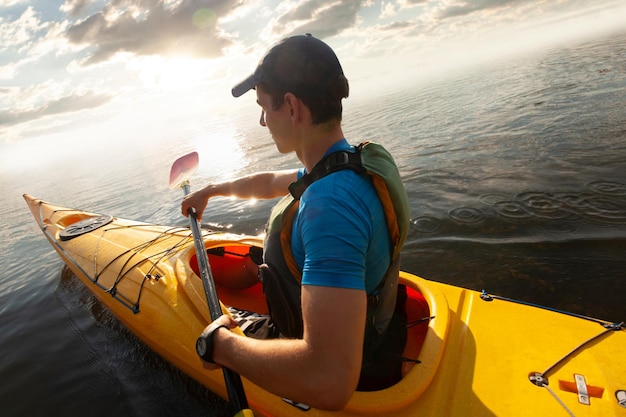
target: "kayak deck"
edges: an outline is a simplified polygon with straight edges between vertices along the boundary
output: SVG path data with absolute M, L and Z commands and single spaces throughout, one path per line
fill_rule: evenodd
M 372 392 L 356 392 L 346 408 L 331 415 L 509 416 L 543 415 L 556 416 L 626 416 L 626 404 L 620 405 L 619 393 L 626 389 L 626 368 L 620 361 L 626 346 L 626 332 L 621 325 L 579 318 L 496 298 L 482 297 L 479 292 L 425 280 L 401 271 L 400 282 L 406 285 L 408 293 L 407 310 L 409 317 L 408 340 L 404 356 L 412 360 L 405 363 L 403 380 L 388 389 Z M 52 205 L 25 195 L 26 201 L 44 234 L 73 272 L 120 321 L 157 353 L 193 378 L 225 398 L 226 393 L 221 372 L 205 370 L 195 352 L 195 339 L 210 320 L 202 283 L 198 275 L 191 233 L 186 228 L 160 226 L 99 215 Z M 266 308 L 262 290 L 256 279 L 255 251 L 261 248 L 262 240 L 258 237 L 204 231 L 204 238 L 219 296 L 224 304 L 264 313 Z M 257 415 L 291 416 L 298 413 L 297 409 L 244 379 L 244 384 L 249 403 Z M 240 282 L 239 289 L 229 289 L 222 283 Z M 330 415 L 312 408 L 306 415 Z

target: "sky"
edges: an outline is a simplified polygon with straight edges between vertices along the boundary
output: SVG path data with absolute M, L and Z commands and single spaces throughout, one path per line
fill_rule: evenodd
M 234 100 L 230 93 L 231 87 L 252 72 L 264 52 L 277 40 L 294 34 L 311 33 L 334 47 L 351 85 L 351 96 L 364 97 L 415 83 L 421 75 L 455 69 L 489 59 L 501 59 L 537 48 L 567 42 L 626 26 L 626 3 L 622 0 L 327 0 L 284 1 L 266 0 L 237 1 L 233 0 L 0 0 L 0 174 L 33 158 L 33 149 L 47 149 L 39 159 L 51 159 L 54 149 L 69 149 L 85 143 L 111 143 L 112 147 L 135 139 L 171 135 L 216 116 L 223 117 L 256 107 L 253 93 Z

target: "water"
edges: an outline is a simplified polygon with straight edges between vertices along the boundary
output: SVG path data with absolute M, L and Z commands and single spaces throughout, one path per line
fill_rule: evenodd
M 403 255 L 403 269 L 427 278 L 614 321 L 626 319 L 623 297 L 626 283 L 626 32 L 444 74 L 424 76 L 407 89 L 363 101 L 353 96 L 345 105 L 345 132 L 351 142 L 371 140 L 385 144 L 396 158 L 409 193 L 413 224 Z M 20 195 L 25 192 L 52 202 L 133 219 L 180 225 L 187 223 L 179 214 L 180 190 L 166 189 L 170 163 L 184 153 L 200 148 L 202 166 L 192 181 L 197 184 L 263 169 L 297 166 L 293 156 L 278 156 L 266 133 L 256 125 L 257 110 L 251 102 L 250 113 L 216 119 L 200 124 L 201 136 L 189 134 L 175 140 L 152 140 L 149 146 L 133 145 L 121 156 L 86 142 L 82 157 L 73 156 L 36 170 L 24 169 L 0 176 L 1 215 L 0 334 L 0 400 L 3 416 L 83 415 L 158 416 L 228 416 L 228 405 L 152 353 L 105 311 L 66 269 L 35 226 Z M 261 231 L 272 202 L 253 203 L 222 198 L 212 201 L 204 219 L 211 227 L 255 234 Z

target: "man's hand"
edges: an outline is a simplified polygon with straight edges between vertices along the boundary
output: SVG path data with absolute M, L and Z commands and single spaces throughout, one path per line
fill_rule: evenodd
M 199 338 L 211 339 L 209 340 L 205 340 L 203 347 L 206 350 L 208 346 L 208 355 L 213 359 L 214 363 L 206 362 L 201 356 L 203 368 L 211 370 L 219 369 L 221 365 L 215 362 L 215 359 L 213 355 L 215 351 L 215 345 L 219 342 L 221 330 L 218 329 L 225 327 L 231 329 L 238 326 L 238 324 L 230 315 L 223 315 L 215 320 L 205 328 Z M 196 352 L 200 355 L 200 352 Z
M 201 221 L 203 213 L 206 207 L 208 202 L 209 196 L 206 191 L 206 187 L 202 189 L 191 193 L 184 197 L 181 205 L 181 209 L 182 213 L 185 217 L 189 217 L 189 209 L 194 209 L 196 213 L 198 221 Z

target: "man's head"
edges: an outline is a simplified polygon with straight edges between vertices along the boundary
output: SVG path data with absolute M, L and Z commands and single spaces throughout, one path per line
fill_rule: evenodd
M 319 124 L 335 120 L 341 121 L 342 110 L 341 99 L 348 97 L 349 87 L 341 66 L 333 50 L 322 41 L 308 34 L 286 38 L 271 48 L 261 60 L 253 74 L 234 87 L 232 91 L 233 96 L 238 97 L 259 85 L 262 86 L 263 91 L 271 95 L 273 108 L 278 108 L 282 106 L 285 93 L 292 93 L 308 107 L 313 119 L 313 124 Z

